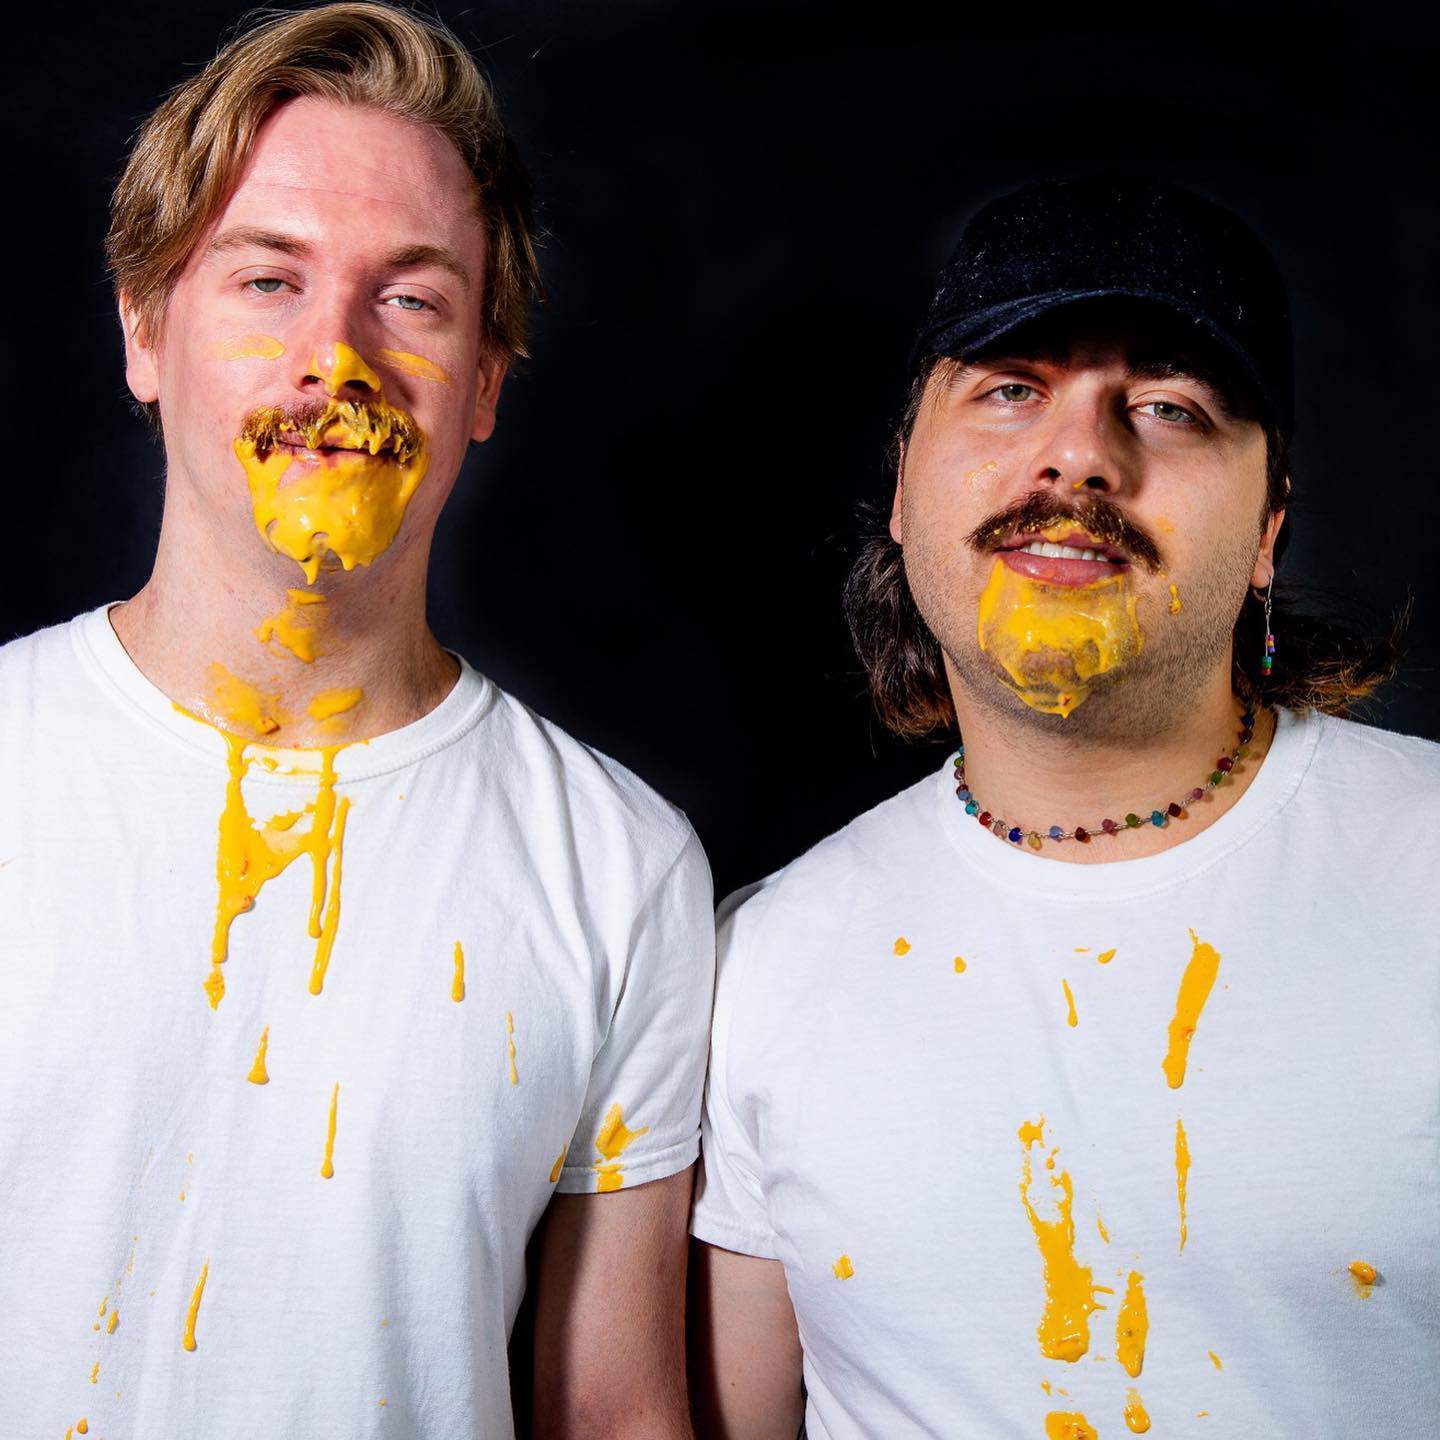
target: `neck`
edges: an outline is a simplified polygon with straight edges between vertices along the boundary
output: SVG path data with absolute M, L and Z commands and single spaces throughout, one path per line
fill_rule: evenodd
M 130 600 L 110 610 L 110 620 L 127 653 L 144 675 L 174 702 L 223 730 L 276 747 L 325 747 L 362 741 L 413 722 L 440 703 L 458 678 L 459 668 L 430 632 L 424 611 L 428 537 L 397 544 L 373 565 L 346 572 L 323 570 L 315 585 L 307 588 L 299 566 L 265 551 L 256 558 L 253 533 L 240 547 L 206 547 L 207 562 L 194 564 L 195 548 L 175 542 L 165 523 L 149 582 Z M 258 638 L 270 621 L 269 640 Z
M 1014 711 L 968 693 L 952 668 L 949 680 L 964 743 L 967 784 L 982 809 L 1025 829 L 1046 834 L 1053 824 L 1070 833 L 1080 826 L 1098 833 L 1104 817 L 1123 825 L 1126 812 L 1138 813 L 1145 823 L 1114 838 L 1099 833 L 1094 844 L 1044 840 L 1039 855 L 1076 863 L 1097 863 L 1135 858 L 1168 850 L 1210 826 L 1236 802 L 1253 779 L 1273 737 L 1274 716 L 1259 712 L 1247 758 L 1237 760 L 1227 779 L 1196 803 L 1188 797 L 1237 745 L 1240 713 L 1247 707 L 1231 692 L 1229 652 L 1223 663 L 1170 722 L 1141 737 L 1106 733 L 1098 726 L 1070 732 L 1065 721 L 1039 716 L 1018 723 Z M 1182 803 L 1187 815 L 1158 827 L 1147 822 L 1152 811 L 1171 801 Z

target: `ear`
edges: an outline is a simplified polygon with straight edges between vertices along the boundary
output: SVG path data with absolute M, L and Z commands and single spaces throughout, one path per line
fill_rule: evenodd
M 127 385 L 135 399 L 142 404 L 150 404 L 158 401 L 158 356 L 141 320 L 128 297 L 122 294 L 118 300 L 118 311 L 124 339 Z
M 896 484 L 888 528 L 892 539 L 898 544 L 903 544 L 903 477 L 905 458 L 905 446 L 903 440 L 900 445 Z
M 1262 532 L 1261 543 L 1251 581 L 1251 586 L 1262 591 L 1268 587 L 1274 577 L 1275 569 L 1274 548 L 1286 515 L 1286 510 L 1282 508 L 1274 512 L 1267 522 Z
M 473 441 L 483 443 L 491 437 L 496 425 L 499 392 L 506 374 L 506 365 L 500 357 L 483 355 L 478 366 L 478 383 L 470 436 Z

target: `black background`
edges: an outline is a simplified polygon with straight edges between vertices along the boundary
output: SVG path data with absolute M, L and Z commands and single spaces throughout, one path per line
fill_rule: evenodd
M 1372 716 L 1389 727 L 1437 737 L 1434 404 L 1437 244 L 1432 136 L 1434 37 L 1418 6 L 881 5 L 865 11 L 813 2 L 503 1 L 437 11 L 481 56 L 538 184 L 549 295 L 525 376 L 507 382 L 496 439 L 473 452 L 437 535 L 430 613 L 439 638 L 569 731 L 624 761 L 687 810 L 710 851 L 719 892 L 763 874 L 938 762 L 938 753 L 891 743 L 870 718 L 838 604 L 857 503 L 887 496 L 883 452 L 901 391 L 903 355 L 937 267 L 975 205 L 1025 178 L 1117 165 L 1174 177 L 1239 210 L 1272 245 L 1288 278 L 1296 317 L 1300 431 L 1288 577 L 1318 585 L 1374 618 L 1416 595 L 1411 663 Z M 0 593 L 0 641 L 134 592 L 147 578 L 161 506 L 162 458 L 125 402 L 119 338 L 100 255 L 109 193 L 133 129 L 169 86 L 204 63 L 241 12 L 233 5 L 190 0 L 183 5 L 30 11 L 10 35 L 7 334 L 9 559 Z

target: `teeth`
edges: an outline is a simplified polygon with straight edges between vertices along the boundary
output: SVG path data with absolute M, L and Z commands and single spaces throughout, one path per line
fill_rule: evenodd
M 1095 561 L 1103 563 L 1116 563 L 1093 549 L 1083 549 L 1041 541 L 1034 541 L 1021 548 L 1022 552 L 1050 558 Z

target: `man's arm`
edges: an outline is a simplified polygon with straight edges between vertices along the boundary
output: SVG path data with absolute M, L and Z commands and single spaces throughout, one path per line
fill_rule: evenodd
M 542 1223 L 536 1273 L 533 1363 L 533 1440 L 692 1440 L 687 1410 L 683 1352 L 686 1227 L 694 1167 L 666 1178 L 605 1194 L 554 1195 Z
M 692 1248 L 689 1362 L 696 1431 L 701 1440 L 795 1440 L 803 1421 L 802 1354 L 795 1317 L 781 1262 L 731 1252 L 697 1240 Z

